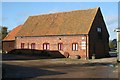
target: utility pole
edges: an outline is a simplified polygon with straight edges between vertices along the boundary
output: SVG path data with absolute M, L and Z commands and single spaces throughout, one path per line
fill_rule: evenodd
M 117 32 L 117 61 L 120 62 L 120 28 L 118 28 L 114 31 Z

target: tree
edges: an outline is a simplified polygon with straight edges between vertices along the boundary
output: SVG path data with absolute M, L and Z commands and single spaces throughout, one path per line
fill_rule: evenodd
M 116 49 L 117 47 L 117 41 L 118 40 L 114 39 L 109 41 L 109 45 L 110 49 Z
M 109 46 L 111 50 L 113 47 L 114 47 L 111 39 L 109 42 Z
M 119 34 L 118 38 L 120 41 L 120 31 Z
M 117 48 L 117 39 L 113 39 L 112 42 L 114 48 Z
M 2 34 L 1 32 L 2 36 L 2 39 L 4 39 L 7 35 L 8 34 L 7 29 L 9 28 L 5 27 L 2 27 L 1 30 Z

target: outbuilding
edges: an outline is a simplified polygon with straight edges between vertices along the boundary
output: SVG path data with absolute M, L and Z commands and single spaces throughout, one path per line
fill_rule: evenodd
M 8 33 L 6 37 L 2 40 L 2 51 L 6 53 L 14 49 L 15 49 L 15 37 L 17 33 L 18 33 L 22 26 L 23 25 L 20 25 L 16 27 Z

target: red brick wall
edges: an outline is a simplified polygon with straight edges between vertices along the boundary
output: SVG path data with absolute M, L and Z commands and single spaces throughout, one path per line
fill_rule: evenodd
M 2 50 L 6 52 L 8 52 L 14 49 L 14 42 L 16 41 L 2 41 Z
M 43 50 L 43 43 L 50 43 L 50 50 L 58 50 L 58 43 L 63 43 L 63 51 L 59 51 L 63 54 L 65 53 L 63 52 L 67 52 L 71 55 L 79 55 L 84 58 L 86 57 L 86 48 L 85 50 L 81 49 L 81 41 L 85 41 L 87 40 L 86 37 L 87 36 L 49 36 L 47 37 L 28 37 L 20 38 L 16 38 L 16 48 L 19 49 L 21 48 L 21 43 L 25 43 L 25 48 L 28 48 L 28 44 L 29 42 L 29 48 L 31 48 L 31 44 L 30 46 L 31 43 L 35 43 L 36 45 L 36 49 L 39 50 Z M 73 51 L 72 48 L 72 43 L 78 43 L 78 51 Z M 84 37 L 84 40 L 83 39 Z

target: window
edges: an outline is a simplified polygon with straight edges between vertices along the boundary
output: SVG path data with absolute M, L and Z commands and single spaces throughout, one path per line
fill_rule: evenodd
M 97 29 L 97 32 L 102 32 L 101 28 L 99 26 Z
M 43 50 L 49 50 L 50 48 L 50 47 L 49 43 L 44 43 L 43 46 Z
M 72 45 L 72 49 L 73 51 L 77 51 L 78 49 L 78 43 L 73 43 Z
M 102 28 L 98 27 L 97 29 L 98 39 L 102 39 Z
M 31 49 L 35 49 L 35 43 L 31 43 Z
M 21 49 L 25 49 L 24 48 L 25 43 L 21 43 Z
M 63 43 L 58 43 L 58 50 L 63 50 Z

